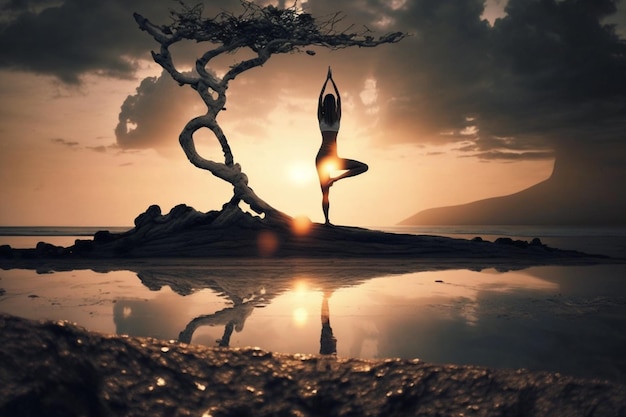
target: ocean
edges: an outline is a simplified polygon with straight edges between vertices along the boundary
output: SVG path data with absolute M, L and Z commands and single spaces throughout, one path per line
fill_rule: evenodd
M 24 249 L 29 248 L 34 248 L 38 242 L 42 241 L 56 245 L 65 247 L 73 245 L 76 239 L 91 239 L 96 232 L 102 230 L 107 230 L 113 233 L 122 233 L 132 228 L 130 227 L 99 227 L 91 226 L 87 227 L 83 226 L 0 226 L 0 245 L 9 245 L 14 248 Z
M 487 269 L 469 270 L 449 265 L 445 268 L 415 265 L 408 269 L 389 269 L 373 260 L 348 261 L 302 260 L 206 260 L 192 268 L 178 267 L 158 268 L 145 263 L 129 269 L 114 267 L 54 272 L 22 269 L 0 270 L 0 312 L 37 320 L 67 320 L 91 330 L 105 333 L 183 341 L 211 346 L 256 347 L 275 352 L 319 354 L 324 346 L 335 346 L 337 357 L 382 358 L 418 358 L 428 363 L 469 364 L 497 368 L 541 370 L 626 383 L 626 263 L 618 261 L 594 265 L 538 266 L 517 270 Z M 523 227 L 519 226 L 431 226 L 427 227 L 371 227 L 391 232 L 493 240 L 498 237 L 528 240 L 536 238 L 553 247 L 626 258 L 626 228 Z M 130 228 L 118 227 L 0 227 L 0 245 L 29 248 L 42 241 L 64 246 L 72 245 L 75 239 L 88 239 L 98 230 L 122 232 Z

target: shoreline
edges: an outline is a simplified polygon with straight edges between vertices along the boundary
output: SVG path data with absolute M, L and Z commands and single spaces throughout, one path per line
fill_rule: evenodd
M 225 205 L 222 210 L 203 213 L 182 204 L 175 207 L 166 215 L 162 215 L 160 207 L 153 205 L 135 219 L 135 227 L 122 233 L 114 233 L 104 230 L 95 232 L 92 239 L 77 239 L 73 246 L 63 247 L 40 241 L 34 249 L 15 249 L 7 245 L 0 246 L 0 268 L 83 268 L 89 264 L 104 268 L 151 263 L 166 266 L 179 263 L 201 263 L 213 259 L 253 259 L 260 262 L 270 259 L 308 259 L 315 260 L 346 259 L 377 260 L 388 259 L 433 264 L 439 262 L 442 268 L 465 266 L 469 268 L 517 268 L 535 265 L 622 262 L 626 259 L 553 248 L 534 238 L 529 241 L 501 237 L 491 241 L 476 237 L 471 239 L 389 232 L 346 226 L 328 226 L 304 220 L 297 220 L 286 216 L 279 219 L 263 219 L 243 211 L 237 206 Z
M 267 258 L 224 256 L 220 257 L 167 258 L 73 258 L 69 259 L 57 258 L 20 258 L 0 259 L 0 270 L 23 269 L 37 270 L 41 272 L 55 272 L 77 270 L 93 270 L 99 272 L 107 272 L 123 270 L 138 270 L 144 268 L 165 270 L 170 269 L 200 269 L 213 268 L 222 269 L 235 268 L 252 270 L 261 267 L 271 267 L 271 269 L 283 267 L 298 267 L 319 271 L 337 268 L 342 269 L 362 270 L 369 273 L 398 273 L 460 269 L 480 270 L 492 268 L 500 271 L 519 270 L 537 266 L 576 266 L 614 264 L 626 264 L 626 259 L 604 257 L 584 256 L 568 258 L 566 257 L 551 259 L 515 258 L 503 258 L 491 259 L 487 257 L 482 258 L 446 257 L 406 257 L 386 256 L 361 258 L 357 257 L 301 257 Z
M 277 354 L 253 348 L 239 349 L 213 348 L 157 339 L 114 336 L 90 332 L 66 322 L 40 322 L 0 314 L 1 338 L 0 357 L 13 358 L 11 365 L 3 363 L 3 373 L 11 383 L 0 385 L 0 412 L 7 415 L 32 415 L 56 413 L 66 415 L 215 415 L 330 415 L 472 415 L 486 417 L 508 415 L 539 416 L 619 416 L 626 410 L 626 385 L 602 380 L 571 377 L 549 372 L 507 369 L 496 369 L 467 365 L 437 365 L 415 360 L 386 359 L 382 360 L 340 359 L 334 356 Z

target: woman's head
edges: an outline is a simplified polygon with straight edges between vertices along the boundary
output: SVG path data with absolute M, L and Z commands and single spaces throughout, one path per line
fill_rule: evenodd
M 323 117 L 327 123 L 334 123 L 337 118 L 336 103 L 334 95 L 330 94 L 326 94 L 323 100 Z

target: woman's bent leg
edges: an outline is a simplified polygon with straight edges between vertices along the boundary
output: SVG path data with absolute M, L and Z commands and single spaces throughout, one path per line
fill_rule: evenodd
M 338 180 L 362 174 L 368 170 L 368 165 L 359 161 L 348 159 L 338 159 L 338 170 L 348 170 L 337 177 L 331 179 L 329 186 Z

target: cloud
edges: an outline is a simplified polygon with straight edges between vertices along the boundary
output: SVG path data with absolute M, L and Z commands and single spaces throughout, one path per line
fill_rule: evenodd
M 87 149 L 91 150 L 98 153 L 106 153 L 109 148 L 105 146 L 94 146 L 90 147 L 87 147 Z
M 99 153 L 106 153 L 110 150 L 119 150 L 118 145 L 114 144 L 107 146 L 102 145 L 96 146 L 81 146 L 79 141 L 69 140 L 62 138 L 53 138 L 49 140 L 55 144 L 69 148 L 75 150 L 87 150 Z
M 28 71 L 40 74 L 52 75 L 69 84 L 77 84 L 84 73 L 94 73 L 119 78 L 131 78 L 137 67 L 137 59 L 146 58 L 151 47 L 150 39 L 139 32 L 132 16 L 133 9 L 164 10 L 158 14 L 164 19 L 167 14 L 167 8 L 154 8 L 154 2 L 146 0 L 106 0 L 27 1 L 6 1 L 1 8 L 6 17 L 0 21 L 0 66 L 11 69 Z
M 510 0 L 505 9 L 506 15 L 490 25 L 482 19 L 482 1 L 468 1 L 461 2 L 437 1 L 417 1 L 407 3 L 408 9 L 397 14 L 398 29 L 416 34 L 392 48 L 380 50 L 385 55 L 377 72 L 389 74 L 379 79 L 380 90 L 387 100 L 382 122 L 385 127 L 385 140 L 439 143 L 468 140 L 460 133 L 472 126 L 476 127 L 475 146 L 490 155 L 511 156 L 505 151 L 534 148 L 539 151 L 593 145 L 619 146 L 622 151 L 623 129 L 626 125 L 626 44 L 605 21 L 616 12 L 616 1 L 600 1 L 546 0 L 540 1 Z M 536 153 L 521 153 L 531 158 Z M 497 140 L 506 136 L 507 141 Z
M 121 107 L 118 124 L 115 130 L 118 145 L 123 149 L 130 149 L 153 148 L 167 154 L 178 145 L 178 137 L 181 130 L 191 118 L 204 112 L 198 110 L 203 103 L 192 89 L 179 87 L 164 71 L 159 77 L 149 77 L 142 80 L 134 95 L 128 96 Z
M 379 31 L 400 30 L 413 34 L 399 43 L 364 51 L 348 49 L 333 53 L 318 53 L 315 57 L 292 55 L 272 57 L 264 67 L 252 70 L 231 83 L 226 112 L 219 116 L 225 120 L 253 116 L 261 131 L 263 122 L 275 107 L 279 92 L 289 91 L 296 98 L 315 97 L 324 75 L 313 72 L 331 63 L 342 93 L 358 98 L 367 80 L 375 84 L 377 129 L 371 133 L 382 147 L 399 143 L 435 144 L 472 142 L 466 149 L 467 155 L 489 155 L 489 159 L 519 157 L 533 158 L 554 150 L 561 154 L 589 146 L 618 147 L 612 151 L 623 152 L 623 133 L 626 123 L 626 45 L 624 38 L 626 6 L 613 0 L 528 0 L 490 1 L 486 12 L 484 0 L 424 0 L 402 1 L 364 0 L 316 0 L 303 3 L 305 10 L 322 19 L 340 10 L 345 11 L 344 27 L 354 24 L 353 31 L 367 26 Z M 82 76 L 89 73 L 121 78 L 134 77 L 140 59 L 151 60 L 148 53 L 159 45 L 137 26 L 131 15 L 136 10 L 156 23 L 169 23 L 169 6 L 148 0 L 94 0 L 18 1 L 1 2 L 0 37 L 0 66 L 56 76 L 66 83 L 79 83 Z M 141 81 L 136 93 L 125 99 L 116 131 L 117 143 L 124 149 L 152 147 L 163 150 L 176 145 L 179 131 L 198 112 L 198 99 L 189 88 L 178 88 L 167 75 Z M 175 58 L 183 69 L 198 55 L 198 45 L 185 44 L 175 48 Z M 206 3 L 204 16 L 239 7 L 238 2 L 223 0 Z M 367 104 L 355 99 L 354 113 L 368 113 Z M 234 62 L 235 57 L 221 60 L 216 70 L 223 70 Z M 242 135 L 251 126 L 240 123 Z
M 75 141 L 72 141 L 61 138 L 52 138 L 51 141 L 56 144 L 72 148 L 75 148 L 79 146 L 79 142 Z

